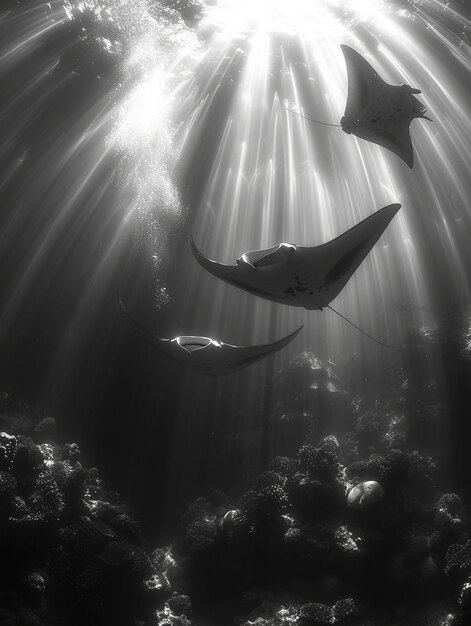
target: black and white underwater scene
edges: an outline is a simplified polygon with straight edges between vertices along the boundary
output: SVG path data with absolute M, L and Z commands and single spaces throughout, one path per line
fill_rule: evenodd
M 471 2 L 465 0 L 0 0 L 0 626 L 470 626 L 471 610 Z

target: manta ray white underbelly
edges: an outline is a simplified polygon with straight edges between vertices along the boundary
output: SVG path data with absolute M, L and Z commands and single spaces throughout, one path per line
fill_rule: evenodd
M 378 211 L 338 237 L 324 244 L 312 247 L 281 243 L 269 248 L 245 253 L 238 259 L 235 265 L 225 265 L 209 259 L 202 255 L 191 239 L 192 251 L 199 264 L 212 274 L 225 281 L 252 294 L 276 302 L 313 310 L 321 310 L 335 299 L 375 244 L 399 209 L 401 205 L 392 204 Z

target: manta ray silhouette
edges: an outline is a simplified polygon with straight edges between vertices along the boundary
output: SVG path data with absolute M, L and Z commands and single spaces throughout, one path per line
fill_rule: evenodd
M 431 121 L 425 114 L 427 108 L 412 94 L 421 94 L 420 90 L 406 85 L 396 86 L 386 83 L 360 54 L 346 45 L 341 45 L 347 67 L 348 83 L 348 93 L 345 114 L 340 121 L 343 131 L 387 148 L 402 159 L 409 167 L 413 167 L 413 150 L 409 127 L 412 120 L 416 118 L 423 118 Z
M 188 367 L 216 377 L 232 373 L 249 366 L 258 361 L 268 357 L 285 347 L 299 334 L 303 326 L 287 336 L 277 341 L 271 343 L 251 346 L 237 346 L 207 337 L 201 336 L 180 336 L 170 339 L 159 338 L 151 333 L 136 320 L 127 310 L 118 294 L 117 295 L 118 301 L 123 311 L 131 322 L 141 331 L 154 348 Z
M 223 280 L 260 297 L 276 302 L 305 308 L 309 310 L 321 310 L 329 305 L 338 295 L 384 231 L 401 206 L 400 204 L 393 204 L 381 209 L 338 237 L 324 244 L 312 247 L 301 246 L 287 243 L 281 243 L 270 248 L 244 253 L 237 261 L 235 265 L 220 264 L 203 256 L 191 239 L 192 251 L 199 264 L 212 274 Z
M 418 118 L 430 120 L 425 114 L 428 109 L 412 94 L 420 94 L 420 90 L 406 85 L 396 86 L 386 83 L 366 60 L 358 52 L 346 45 L 341 45 L 347 69 L 348 89 L 345 113 L 340 121 L 340 125 L 326 123 L 301 115 L 308 120 L 330 126 L 340 126 L 345 133 L 353 135 L 386 148 L 398 156 L 412 169 L 414 157 L 409 127 L 412 120 Z

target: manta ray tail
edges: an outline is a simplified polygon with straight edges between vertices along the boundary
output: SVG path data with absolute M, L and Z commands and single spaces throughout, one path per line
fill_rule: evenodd
M 363 330 L 342 314 L 333 308 L 328 304 L 327 307 L 352 326 L 360 332 L 376 343 L 384 347 L 396 350 L 397 346 L 392 346 L 384 343 L 368 334 L 367 332 Z
M 312 122 L 328 126 L 338 127 L 342 128 L 340 124 L 335 124 L 323 122 L 303 115 L 297 112 L 287 108 L 287 111 Z

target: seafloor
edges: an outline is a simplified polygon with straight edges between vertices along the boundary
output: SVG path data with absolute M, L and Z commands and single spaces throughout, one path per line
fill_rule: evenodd
M 102 483 L 99 469 L 83 467 L 77 443 L 58 444 L 55 419 L 14 404 L 8 394 L 2 395 L 0 449 L 0 625 L 5 626 L 128 626 L 225 626 L 340 625 L 465 626 L 471 623 L 471 535 L 464 497 L 445 484 L 457 473 L 440 471 L 440 464 L 450 464 L 450 453 L 436 440 L 444 419 L 457 419 L 439 396 L 447 381 L 414 380 L 412 368 L 388 393 L 384 389 L 369 397 L 353 397 L 344 390 L 333 363 L 323 364 L 310 352 L 297 355 L 276 376 L 292 393 L 272 419 L 284 421 L 280 454 L 274 457 L 260 475 L 251 477 L 250 484 L 230 484 L 225 492 L 216 489 L 188 504 L 170 545 L 155 547 L 144 537 L 138 515 Z M 453 325 L 417 330 L 407 349 L 437 348 L 446 358 L 445 376 L 453 381 L 454 411 L 460 410 L 459 400 L 467 397 L 471 366 L 470 315 L 457 316 Z M 343 417 L 342 433 L 331 434 L 321 412 L 328 405 Z M 309 399 L 312 414 L 298 412 L 299 396 Z

